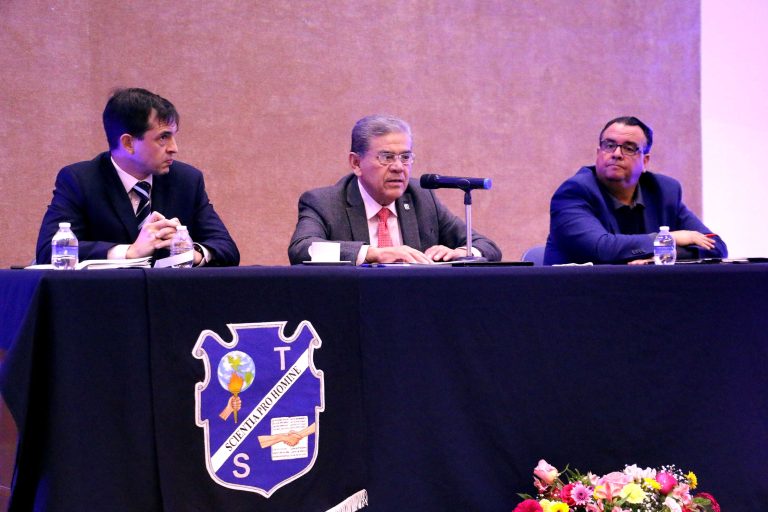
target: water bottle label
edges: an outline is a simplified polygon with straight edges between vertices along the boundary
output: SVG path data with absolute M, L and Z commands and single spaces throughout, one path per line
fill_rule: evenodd
M 75 269 L 78 262 L 78 246 L 54 246 L 52 249 L 52 257 L 51 262 L 53 265 L 54 269 Z
M 166 264 L 174 267 L 181 267 L 192 266 L 194 259 L 194 251 L 190 250 L 179 254 L 172 255 L 164 259 Z
M 666 246 L 656 245 L 654 248 L 654 260 L 655 264 L 660 265 L 670 265 L 675 263 L 676 257 L 676 250 L 674 246 L 670 245 Z

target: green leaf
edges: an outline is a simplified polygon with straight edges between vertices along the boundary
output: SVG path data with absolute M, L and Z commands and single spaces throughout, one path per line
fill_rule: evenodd
M 239 368 L 241 364 L 241 360 L 239 356 L 231 356 L 229 355 L 227 356 L 229 364 L 233 367 L 233 372 L 238 373 Z

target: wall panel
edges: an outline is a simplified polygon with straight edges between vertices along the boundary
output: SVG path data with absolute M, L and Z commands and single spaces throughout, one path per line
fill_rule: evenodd
M 527 1 L 396 1 L 278 2 L 189 1 L 163 5 L 143 0 L 129 2 L 6 0 L 0 2 L 0 204 L 0 266 L 27 262 L 32 258 L 39 223 L 50 196 L 56 171 L 70 162 L 89 159 L 106 147 L 99 117 L 111 88 L 120 85 L 146 87 L 174 101 L 181 114 L 180 159 L 204 170 L 210 196 L 240 246 L 244 264 L 287 264 L 286 247 L 296 221 L 296 198 L 307 188 L 333 183 L 345 172 L 350 132 L 354 120 L 373 112 L 389 112 L 410 120 L 415 132 L 416 176 L 425 172 L 492 177 L 494 189 L 474 193 L 474 225 L 499 243 L 508 259 L 517 259 L 525 247 L 543 242 L 548 230 L 548 203 L 554 189 L 580 166 L 593 162 L 597 135 L 604 122 L 618 115 L 635 114 L 653 126 L 657 136 L 650 167 L 682 180 L 688 205 L 698 212 L 701 208 L 701 172 L 699 59 L 700 3 L 663 0 Z M 461 216 L 463 210 L 461 193 L 441 190 L 440 195 Z

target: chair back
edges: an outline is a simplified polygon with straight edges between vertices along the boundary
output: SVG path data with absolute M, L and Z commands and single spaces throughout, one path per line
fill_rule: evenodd
M 544 255 L 545 247 L 544 245 L 538 245 L 530 248 L 526 250 L 523 254 L 521 258 L 522 261 L 532 262 L 536 266 L 543 266 Z

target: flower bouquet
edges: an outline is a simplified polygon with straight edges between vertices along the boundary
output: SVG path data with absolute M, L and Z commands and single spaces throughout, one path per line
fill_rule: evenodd
M 697 486 L 697 476 L 692 472 L 684 473 L 672 465 L 654 469 L 650 468 L 640 469 L 636 465 L 626 466 L 622 472 L 612 472 L 600 477 L 591 473 L 585 474 L 566 468 L 562 473 L 542 459 L 534 470 L 534 484 L 538 492 L 536 498 L 523 494 L 519 494 L 524 499 L 512 512 L 720 512 L 719 503 L 708 493 L 691 493 Z

